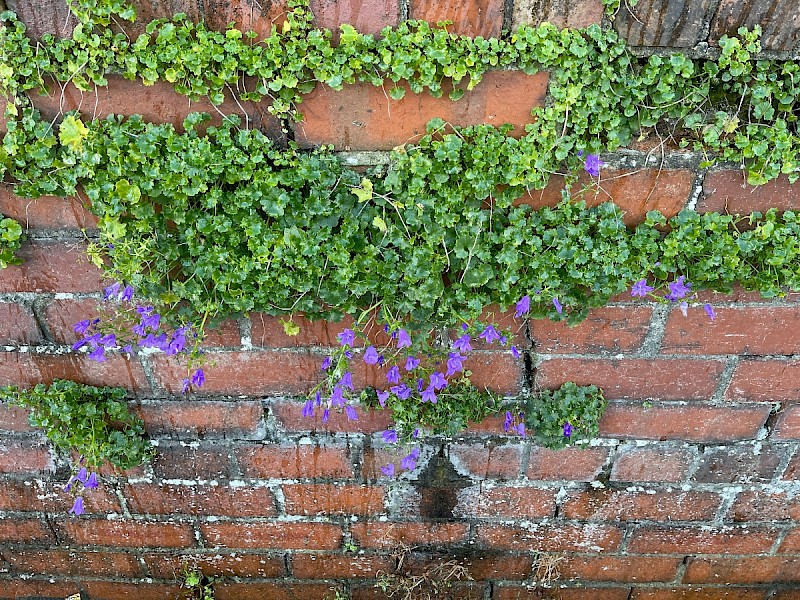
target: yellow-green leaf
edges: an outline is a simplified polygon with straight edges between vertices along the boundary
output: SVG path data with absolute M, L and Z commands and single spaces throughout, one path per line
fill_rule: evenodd
M 59 129 L 59 139 L 62 144 L 68 146 L 74 151 L 79 151 L 82 145 L 83 141 L 87 136 L 89 132 L 88 128 L 78 119 L 71 115 L 63 120 Z

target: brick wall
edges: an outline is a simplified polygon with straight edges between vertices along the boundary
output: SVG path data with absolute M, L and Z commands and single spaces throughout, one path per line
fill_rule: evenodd
M 152 465 L 107 479 L 99 492 L 87 494 L 87 516 L 68 518 L 69 499 L 61 490 L 67 475 L 65 458 L 56 455 L 20 410 L 0 405 L 0 598 L 64 597 L 80 590 L 93 599 L 163 600 L 179 593 L 176 577 L 187 563 L 219 578 L 214 590 L 219 600 L 326 598 L 338 587 L 357 600 L 386 597 L 374 587 L 376 573 L 394 570 L 400 546 L 411 549 L 403 562 L 414 574 L 450 558 L 466 565 L 473 580 L 457 584 L 450 597 L 501 600 L 538 597 L 543 565 L 556 559 L 560 577 L 543 597 L 570 599 L 800 599 L 800 409 L 800 293 L 775 301 L 739 290 L 732 295 L 704 294 L 718 315 L 712 323 L 699 307 L 688 312 L 621 297 L 574 328 L 547 321 L 528 322 L 528 350 L 534 356 L 532 373 L 498 352 L 482 351 L 471 366 L 476 383 L 511 395 L 533 385 L 552 387 L 567 381 L 601 386 L 610 402 L 598 438 L 589 445 L 554 452 L 503 434 L 499 420 L 475 425 L 455 440 L 424 445 L 419 469 L 411 478 L 388 480 L 379 469 L 388 456 L 379 434 L 389 424 L 385 414 L 363 415 L 357 423 L 334 418 L 328 424 L 304 419 L 297 398 L 318 380 L 320 359 L 345 324 L 299 321 L 300 336 L 288 338 L 276 318 L 258 314 L 229 319 L 208 337 L 216 366 L 208 369 L 204 394 L 183 399 L 175 387 L 181 365 L 159 354 L 95 363 L 68 351 L 74 322 L 91 315 L 100 298 L 101 274 L 84 258 L 84 228 L 91 237 L 95 222 L 80 198 L 21 199 L 8 184 L 0 185 L 0 213 L 20 220 L 28 230 L 22 265 L 0 271 L 0 384 L 30 385 L 59 378 L 126 387 L 159 452 Z M 380 88 L 351 86 L 338 93 L 319 85 L 301 104 L 306 119 L 288 134 L 304 145 L 332 144 L 351 165 L 387 160 L 384 151 L 415 139 L 434 115 L 461 124 L 510 122 L 521 128 L 530 120 L 529 107 L 546 101 L 548 76 L 493 72 L 457 103 L 408 93 L 402 101 L 389 101 Z M 669 216 L 688 206 L 699 211 L 800 209 L 800 188 L 780 179 L 757 189 L 742 184 L 742 173 L 732 167 L 700 168 L 701 157 L 644 149 L 608 154 L 596 202 L 612 199 L 624 207 L 631 224 L 656 207 Z M 623 7 L 613 25 L 644 53 L 669 45 L 698 51 L 741 23 L 761 22 L 772 51 L 795 51 L 800 27 L 794 1 L 640 1 L 632 13 Z M 598 0 L 498 1 L 312 0 L 319 25 L 331 27 L 346 21 L 372 33 L 405 17 L 454 21 L 453 30 L 472 35 L 498 35 L 503 27 L 546 20 L 580 27 L 603 19 Z M 148 120 L 179 124 L 190 110 L 211 110 L 205 103 L 190 104 L 165 86 L 146 87 L 111 77 L 108 90 L 33 99 L 47 117 L 77 106 L 90 115 L 142 112 Z M 146 19 L 182 11 L 217 28 L 232 20 L 266 34 L 284 11 L 279 2 L 136 1 Z M 34 36 L 71 27 L 63 3 L 5 1 L 30 24 Z M 222 112 L 245 111 L 257 126 L 280 137 L 280 127 L 261 106 L 229 100 Z M 560 184 L 555 177 L 550 187 L 520 200 L 538 206 L 556 203 Z

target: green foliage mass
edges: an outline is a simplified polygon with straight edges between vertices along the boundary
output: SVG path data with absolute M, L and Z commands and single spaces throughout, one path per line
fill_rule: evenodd
M 15 256 L 15 252 L 19 249 L 24 238 L 21 225 L 17 222 L 10 218 L 4 218 L 0 217 L 0 269 L 4 268 L 10 265 L 20 264 L 22 262 L 19 258 Z
M 524 406 L 526 426 L 533 431 L 534 438 L 539 445 L 554 449 L 562 448 L 582 439 L 592 439 L 599 434 L 599 423 L 607 404 L 600 389 L 595 386 L 580 386 L 570 381 L 555 390 L 543 390 L 528 399 Z M 568 438 L 564 434 L 564 423 L 569 423 L 572 427 L 572 434 Z
M 65 380 L 55 380 L 51 385 L 39 384 L 28 390 L 21 390 L 12 386 L 0 389 L 0 399 L 29 410 L 29 421 L 32 426 L 44 429 L 46 435 L 56 448 L 67 452 L 74 450 L 81 455 L 87 468 L 94 469 L 107 462 L 121 469 L 129 469 L 147 462 L 153 453 L 146 439 L 142 420 L 129 411 L 126 401 L 126 392 L 123 388 L 93 387 Z

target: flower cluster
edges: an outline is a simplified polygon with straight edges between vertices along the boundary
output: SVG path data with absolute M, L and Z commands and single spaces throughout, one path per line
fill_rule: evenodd
M 98 481 L 96 472 L 89 472 L 86 467 L 82 466 L 83 460 L 81 457 L 77 471 L 68 481 L 64 488 L 64 492 L 72 492 L 75 497 L 72 507 L 68 513 L 79 516 L 85 513 L 83 493 L 86 490 L 98 489 Z
M 645 297 L 650 296 L 658 300 L 673 303 L 679 303 L 679 308 L 684 316 L 688 315 L 689 300 L 697 296 L 696 292 L 692 294 L 692 283 L 687 281 L 685 276 L 679 276 L 673 281 L 667 284 L 668 291 L 662 297 L 654 295 L 655 288 L 647 284 L 647 280 L 644 278 L 634 283 L 631 289 L 631 296 L 636 297 Z M 708 316 L 713 321 L 717 315 L 709 303 L 703 303 L 704 310 Z
M 200 336 L 191 326 L 185 325 L 169 331 L 164 331 L 162 315 L 151 305 L 134 303 L 134 289 L 129 285 L 116 282 L 103 290 L 103 299 L 112 305 L 113 314 L 105 319 L 97 318 L 82 320 L 74 325 L 74 331 L 83 337 L 72 346 L 73 351 L 88 350 L 88 358 L 100 362 L 107 360 L 106 352 L 115 351 L 131 353 L 136 349 L 157 349 L 169 356 L 180 354 L 189 356 L 190 371 L 182 381 L 182 393 L 187 393 L 190 389 L 202 387 L 205 381 L 205 374 L 202 368 L 191 368 L 192 363 L 200 356 L 199 346 Z

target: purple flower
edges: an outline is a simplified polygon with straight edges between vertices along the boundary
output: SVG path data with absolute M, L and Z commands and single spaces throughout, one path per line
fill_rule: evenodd
M 416 383 L 417 389 L 417 391 L 421 392 L 423 390 L 424 384 L 424 379 L 420 378 L 418 379 L 417 380 L 417 385 Z
M 563 435 L 568 438 L 571 437 L 572 433 L 573 433 L 573 429 L 572 425 L 568 422 L 565 422 L 563 426 Z
M 519 359 L 520 358 L 520 354 L 516 346 L 512 346 L 510 350 L 512 354 L 515 359 Z
M 364 363 L 373 365 L 377 364 L 379 360 L 379 356 L 377 351 L 374 346 L 370 346 L 365 352 L 363 357 Z
M 599 156 L 595 154 L 588 154 L 584 162 L 584 168 L 586 172 L 590 175 L 594 177 L 599 177 L 601 167 L 606 163 L 602 163 Z
M 125 344 L 121 349 L 121 351 L 129 354 L 133 352 L 132 345 L 130 344 Z
M 205 381 L 205 377 L 202 368 L 198 368 L 192 375 L 191 380 L 192 384 L 198 387 L 202 387 Z
M 390 395 L 389 392 L 385 391 L 377 391 L 377 396 L 381 407 L 385 407 L 385 404 L 388 399 Z
M 514 429 L 517 434 L 523 437 L 525 436 L 525 426 L 524 422 L 520 422 Z
M 461 352 L 467 352 L 473 350 L 470 343 L 471 339 L 468 334 L 464 334 L 458 338 L 453 342 L 453 348 Z
M 321 394 L 321 393 L 318 389 L 315 395 L 315 402 L 316 406 L 321 406 L 322 401 Z
M 80 340 L 72 345 L 72 351 L 76 351 L 80 350 L 83 346 L 90 344 L 89 343 L 88 339 L 82 339 L 84 340 Z
M 64 487 L 63 490 L 65 492 L 69 492 L 72 487 L 74 481 L 74 477 L 72 477 Z
M 417 439 L 418 438 L 420 433 L 420 429 L 419 428 L 415 428 L 412 433 L 412 437 L 413 439 Z
M 691 290 L 691 283 L 684 281 L 684 276 L 679 276 L 676 280 L 668 284 L 670 293 L 665 296 L 667 300 L 674 302 L 685 297 Z
M 419 456 L 419 448 L 414 448 L 410 453 L 401 460 L 401 468 L 410 471 L 416 469 L 416 462 Z
M 506 346 L 508 341 L 507 336 L 504 335 L 499 338 L 499 342 L 502 346 Z
M 97 473 L 93 472 L 89 474 L 87 481 L 84 483 L 85 488 L 92 489 L 97 489 L 98 485 Z
M 688 302 L 685 301 L 680 303 L 680 307 L 679 307 L 683 316 L 686 317 L 688 316 Z
M 716 315 L 715 312 L 710 304 L 706 303 L 705 305 L 704 303 L 704 309 L 706 313 L 712 321 L 714 320 Z
M 75 479 L 79 481 L 84 484 L 86 483 L 88 475 L 88 471 L 85 467 L 81 467 L 77 474 L 75 475 Z
M 109 334 L 104 336 L 99 339 L 98 343 L 108 349 L 112 349 L 112 348 L 116 347 L 116 336 L 113 334 Z
M 388 464 L 388 465 L 381 467 L 381 471 L 385 476 L 389 477 L 393 477 L 395 473 L 395 465 L 392 463 Z
M 345 329 L 340 333 L 338 334 L 337 338 L 341 346 L 348 346 L 352 347 L 354 343 L 355 338 L 355 334 L 353 330 L 349 329 Z
M 343 390 L 339 385 L 335 385 L 332 393 L 329 400 L 332 405 L 338 406 L 342 406 L 345 404 L 346 400 L 343 394 Z
M 185 326 L 177 329 L 172 333 L 171 338 L 167 346 L 165 351 L 167 355 L 174 355 L 184 350 L 186 345 Z
M 182 388 L 181 393 L 184 394 L 188 393 L 188 392 L 190 388 L 190 381 L 187 377 L 182 380 Z
M 73 505 L 69 512 L 69 513 L 74 514 L 77 516 L 81 515 L 85 513 L 84 504 L 83 498 L 80 496 L 76 497 Z
M 347 371 L 343 375 L 339 383 L 342 388 L 346 388 L 352 391 L 354 388 L 352 380 L 352 376 L 351 372 Z
M 631 296 L 637 297 L 644 297 L 655 289 L 647 284 L 646 279 L 641 279 L 635 283 L 632 287 L 631 292 Z
M 503 426 L 504 431 L 507 433 L 513 424 L 513 416 L 511 412 L 510 411 L 506 411 Z
M 405 365 L 405 370 L 410 371 L 414 370 L 420 364 L 420 360 L 412 356 L 408 356 Z
M 397 433 L 394 429 L 390 429 L 382 432 L 382 436 L 383 440 L 387 443 L 391 443 L 392 444 L 397 443 L 398 439 Z
M 516 307 L 515 318 L 518 318 L 529 312 L 530 308 L 530 296 L 525 295 L 516 303 Z
M 404 329 L 400 329 L 397 333 L 397 347 L 400 348 L 410 347 L 412 344 L 411 339 L 408 333 Z
M 445 374 L 448 377 L 456 373 L 461 371 L 463 368 L 462 362 L 466 358 L 458 353 L 449 353 L 447 363 L 447 370 Z
M 422 392 L 421 397 L 421 402 L 426 402 L 437 403 L 437 397 L 433 386 L 429 386 Z
M 354 421 L 358 420 L 358 417 L 355 408 L 351 405 L 349 404 L 345 406 L 345 411 L 347 416 L 349 420 L 353 420 Z
M 314 401 L 310 399 L 306 401 L 306 402 L 303 408 L 302 415 L 304 417 L 313 417 L 314 413 Z
M 487 325 L 483 332 L 479 335 L 487 344 L 491 344 L 492 342 L 501 338 L 501 336 L 496 330 L 492 324 Z
M 557 297 L 554 297 L 552 302 L 558 314 L 562 314 L 562 310 L 563 310 L 562 306 Z
M 93 351 L 88 354 L 88 358 L 95 361 L 99 362 L 103 362 L 107 360 L 105 354 L 105 347 L 101 346 L 97 346 Z
M 398 384 L 400 381 L 400 372 L 398 366 L 394 365 L 387 371 L 386 378 L 388 383 Z
M 130 285 L 126 285 L 120 297 L 120 301 L 127 301 L 127 302 L 131 301 L 134 293 L 133 289 Z
M 399 384 L 401 385 L 394 386 L 390 388 L 390 391 L 397 396 L 400 400 L 405 400 L 409 398 L 411 393 L 411 389 L 405 384 Z
M 447 386 L 447 381 L 444 376 L 440 372 L 436 371 L 430 375 L 430 385 L 436 390 L 442 389 Z
M 327 356 L 323 361 L 321 365 L 321 370 L 324 371 L 331 367 L 331 357 Z
M 116 282 L 111 285 L 105 288 L 103 294 L 104 300 L 109 300 L 113 296 L 118 296 L 121 283 Z
M 79 334 L 83 335 L 87 331 L 91 324 L 89 319 L 80 321 L 73 326 L 74 331 Z
M 330 412 L 329 408 L 325 408 L 323 412 L 322 422 L 325 423 L 328 421 Z

